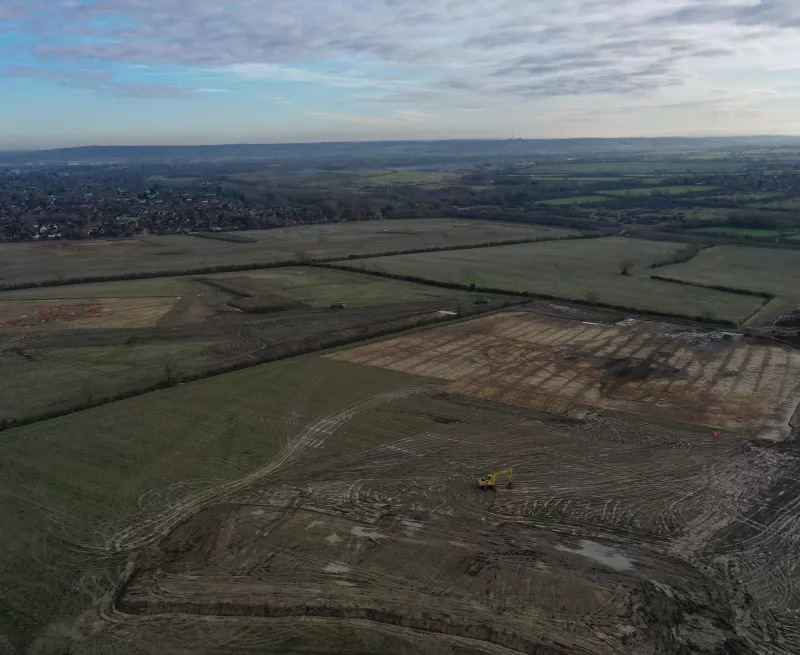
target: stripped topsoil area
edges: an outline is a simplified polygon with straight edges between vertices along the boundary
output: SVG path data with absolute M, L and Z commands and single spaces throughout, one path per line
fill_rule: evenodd
M 750 339 L 738 334 L 695 330 L 668 324 L 629 319 L 609 324 L 543 316 L 523 310 L 496 314 L 468 322 L 415 333 L 329 355 L 335 359 L 449 380 L 448 391 L 529 407 L 547 412 L 578 415 L 588 407 L 623 411 L 671 421 L 681 421 L 734 431 L 739 434 L 781 440 L 790 434 L 789 421 L 800 400 L 797 380 L 800 373 L 800 352 L 788 345 Z

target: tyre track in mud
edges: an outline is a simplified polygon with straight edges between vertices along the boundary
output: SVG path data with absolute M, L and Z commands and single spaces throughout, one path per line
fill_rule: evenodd
M 331 416 L 319 419 L 308 426 L 266 465 L 238 479 L 229 481 L 192 493 L 153 516 L 131 516 L 130 525 L 119 530 L 100 547 L 92 549 L 104 553 L 120 553 L 132 551 L 152 544 L 165 536 L 178 525 L 207 506 L 223 502 L 240 492 L 282 469 L 296 463 L 309 452 L 321 446 L 329 436 L 359 413 L 380 405 L 423 392 L 425 388 L 412 388 L 382 394 L 355 404 Z

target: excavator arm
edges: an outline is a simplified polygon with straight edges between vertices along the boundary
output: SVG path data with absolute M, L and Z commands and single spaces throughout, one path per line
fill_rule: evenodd
M 507 487 L 510 488 L 513 486 L 513 470 L 509 468 L 496 471 L 488 476 L 480 478 L 478 481 L 479 488 L 487 489 L 495 489 L 497 478 L 504 473 L 508 474 L 508 483 Z

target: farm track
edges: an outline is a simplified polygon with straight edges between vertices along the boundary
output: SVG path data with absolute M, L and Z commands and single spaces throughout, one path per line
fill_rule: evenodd
M 383 394 L 356 404 L 330 417 L 320 419 L 308 426 L 285 446 L 277 456 L 264 466 L 242 477 L 193 492 L 151 515 L 130 517 L 130 525 L 120 528 L 104 540 L 101 551 L 117 553 L 129 552 L 154 543 L 165 536 L 178 525 L 207 506 L 225 502 L 233 496 L 284 468 L 298 462 L 309 452 L 321 446 L 328 437 L 358 413 L 378 405 L 419 393 L 421 389 L 410 389 Z M 98 548 L 90 546 L 91 551 Z

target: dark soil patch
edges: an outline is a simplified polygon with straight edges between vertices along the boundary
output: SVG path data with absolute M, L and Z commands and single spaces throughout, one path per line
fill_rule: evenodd
M 252 313 L 268 313 L 302 308 L 308 306 L 302 303 L 273 294 L 268 294 L 259 296 L 249 297 L 237 298 L 228 302 L 230 306 L 245 312 Z

